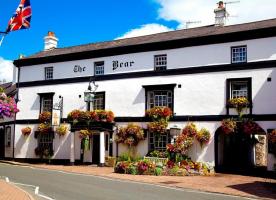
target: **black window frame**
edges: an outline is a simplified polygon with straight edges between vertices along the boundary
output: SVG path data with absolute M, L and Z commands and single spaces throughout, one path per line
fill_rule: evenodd
M 166 134 L 157 135 L 156 133 L 152 133 L 148 132 L 148 148 L 149 152 L 156 150 L 164 152 L 166 151 L 166 145 L 170 143 L 171 143 L 171 139 L 170 132 L 171 131 L 167 130 Z M 164 138 L 166 138 L 165 140 L 161 140 Z M 156 144 L 159 144 L 159 146 L 156 146 Z M 161 146 L 160 144 L 161 142 Z
M 94 76 L 99 76 L 104 75 L 105 71 L 105 62 L 103 61 L 96 61 L 98 62 L 94 62 Z M 103 66 L 103 73 L 101 74 L 96 74 L 96 67 L 98 67 L 99 66 Z
M 163 71 L 167 70 L 168 59 L 167 54 L 160 54 L 158 55 L 154 55 L 154 71 Z M 158 66 L 157 63 L 157 59 L 160 57 L 165 57 L 166 59 L 166 65 L 164 66 Z
M 105 92 L 96 92 L 94 98 L 93 105 L 92 103 L 93 110 L 104 110 L 105 108 Z M 103 97 L 103 108 L 101 109 L 95 109 L 95 99 L 97 96 L 98 95 L 102 95 Z
M 44 70 L 44 76 L 45 80 L 53 80 L 54 76 L 54 67 L 50 66 L 52 67 L 45 67 Z M 53 76 L 49 78 L 47 74 L 49 72 L 46 70 L 51 70 L 52 74 L 51 76 Z
M 5 147 L 11 147 L 12 140 L 11 127 L 12 126 L 6 126 L 5 129 L 5 138 L 4 136 L 5 140 Z
M 229 110 L 231 107 L 230 105 L 229 107 L 228 101 L 230 100 L 231 96 L 231 84 L 234 82 L 247 82 L 248 88 L 247 98 L 249 102 L 249 111 L 250 115 L 252 114 L 252 110 L 253 106 L 252 101 L 252 79 L 251 77 L 247 77 L 245 78 L 230 78 L 226 80 L 226 111 L 228 116 L 229 114 Z
M 38 93 L 38 94 L 40 98 L 40 108 L 39 113 L 40 113 L 44 112 L 43 105 L 43 100 L 46 96 L 47 97 L 51 98 L 52 102 L 51 110 L 49 112 L 53 113 L 52 112 L 53 106 L 53 98 L 55 93 L 51 93 L 53 92 L 49 93 Z
M 231 53 L 230 51 L 231 57 L 231 64 L 246 63 L 247 63 L 248 58 L 248 54 L 247 45 L 242 45 L 238 46 L 232 46 L 231 49 Z M 243 61 L 233 62 L 233 50 L 238 48 L 245 48 L 246 49 L 246 53 L 245 60 Z
M 143 85 L 143 87 L 145 90 L 145 112 L 148 108 L 148 99 L 149 101 L 148 93 L 151 91 L 171 91 L 172 93 L 172 107 L 170 107 L 170 108 L 174 114 L 174 90 L 177 84 L 164 84 L 162 85 Z

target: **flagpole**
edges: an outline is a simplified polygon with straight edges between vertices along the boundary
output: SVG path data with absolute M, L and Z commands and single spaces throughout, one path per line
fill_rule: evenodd
M 0 36 L 2 33 L 2 36 L 0 42 L 0 48 L 4 39 L 7 34 L 7 32 L 0 32 Z

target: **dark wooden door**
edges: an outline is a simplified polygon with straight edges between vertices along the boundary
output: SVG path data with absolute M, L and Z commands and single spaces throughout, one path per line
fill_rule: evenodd
M 93 145 L 92 150 L 93 148 L 92 157 L 92 163 L 95 164 L 99 164 L 100 160 L 100 136 L 98 135 L 93 135 Z
M 5 134 L 4 129 L 0 129 L 0 159 L 3 159 L 5 156 Z

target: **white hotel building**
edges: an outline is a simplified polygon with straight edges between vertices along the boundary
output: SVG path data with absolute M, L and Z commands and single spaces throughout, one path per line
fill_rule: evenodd
M 190 121 L 194 122 L 199 128 L 204 127 L 208 129 L 212 135 L 211 142 L 203 148 L 197 143 L 193 146 L 189 154 L 193 160 L 209 162 L 218 168 L 231 167 L 231 163 L 236 163 L 242 169 L 244 161 L 254 166 L 265 166 L 270 171 L 274 169 L 276 161 L 275 156 L 268 151 L 266 134 L 254 136 L 258 142 L 252 145 L 245 145 L 243 140 L 228 141 L 218 130 L 221 125 L 221 120 L 235 115 L 235 111 L 227 106 L 227 100 L 238 95 L 247 97 L 251 104 L 247 112 L 248 116 L 258 123 L 265 132 L 276 127 L 276 19 L 228 26 L 208 26 L 174 31 L 139 37 L 83 45 L 64 48 L 57 48 L 57 39 L 52 32 L 45 37 L 45 49 L 33 55 L 13 61 L 17 71 L 18 106 L 20 110 L 15 121 L 1 123 L 5 131 L 6 144 L 2 151 L 6 159 L 10 158 L 33 161 L 38 159 L 33 150 L 42 142 L 52 145 L 54 152 L 53 161 L 78 162 L 82 161 L 87 163 L 104 164 L 102 158 L 107 155 L 117 156 L 127 149 L 124 145 L 118 144 L 113 140 L 118 127 L 125 125 L 130 122 L 135 122 L 147 128 L 145 114 L 145 110 L 154 106 L 167 106 L 171 108 L 174 114 L 169 123 L 168 129 L 176 126 L 182 128 Z M 87 104 L 84 100 L 84 94 L 91 79 L 98 85 L 93 109 L 101 109 L 112 110 L 115 115 L 115 124 L 110 130 L 100 131 L 101 138 L 96 134 L 91 141 L 92 148 L 81 157 L 81 146 L 77 131 L 72 130 L 63 137 L 34 138 L 34 132 L 39 124 L 38 117 L 43 110 L 52 110 L 53 105 L 63 100 L 62 121 L 66 120 L 67 114 L 74 109 L 87 110 Z M 167 135 L 163 135 L 161 144 L 156 142 L 152 134 L 147 134 L 147 139 L 138 145 L 138 152 L 142 157 L 151 149 L 164 149 L 166 144 L 171 141 L 169 131 Z M 21 129 L 29 125 L 33 130 L 31 135 L 26 139 L 21 133 Z

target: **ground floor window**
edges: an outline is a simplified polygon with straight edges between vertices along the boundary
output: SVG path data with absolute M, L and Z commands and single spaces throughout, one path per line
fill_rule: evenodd
M 46 150 L 44 149 L 51 151 L 53 150 L 53 138 L 52 134 L 39 134 L 38 141 L 38 145 L 40 148 Z
M 169 133 L 165 134 L 159 134 L 161 135 L 154 133 L 149 133 L 149 151 L 157 150 L 160 151 L 166 151 L 166 145 L 171 142 L 170 141 Z

